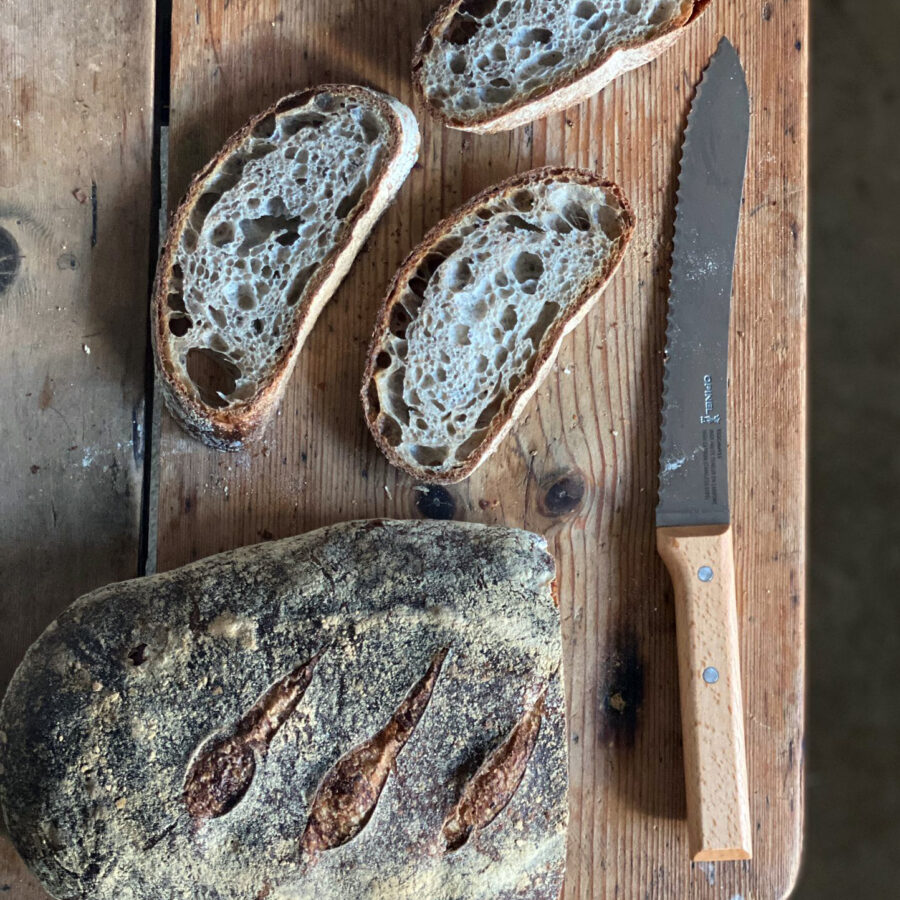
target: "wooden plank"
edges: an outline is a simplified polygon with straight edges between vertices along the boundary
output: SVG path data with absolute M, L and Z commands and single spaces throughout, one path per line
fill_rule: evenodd
M 143 449 L 143 404 L 149 234 L 151 197 L 153 4 L 130 0 L 93 4 L 74 13 L 65 5 L 23 0 L 5 6 L 0 31 L 0 258 L 0 315 L 4 324 L 0 336 L 0 511 L 0 693 L 29 645 L 69 601 L 100 584 L 137 575 Z M 5 839 L 0 841 L 0 894 L 22 900 L 46 897 Z
M 479 138 L 442 130 L 424 115 L 421 161 L 309 339 L 276 421 L 259 446 L 235 455 L 216 454 L 185 437 L 168 417 L 163 423 L 158 564 L 165 570 L 213 552 L 354 517 L 439 515 L 532 528 L 549 536 L 558 560 L 571 713 L 571 823 L 566 897 L 774 898 L 787 894 L 795 878 L 801 849 L 805 478 L 806 0 L 748 4 L 718 2 L 673 51 L 578 107 L 513 133 Z M 665 304 L 678 145 L 693 85 L 722 33 L 729 35 L 745 60 L 753 107 L 749 170 L 735 282 L 732 415 L 733 509 L 754 849 L 752 862 L 692 865 L 688 862 L 671 587 L 655 549 L 653 527 Z M 375 310 L 397 265 L 426 229 L 473 192 L 516 171 L 547 163 L 586 165 L 620 181 L 634 204 L 640 224 L 626 261 L 600 304 L 565 342 L 558 365 L 500 451 L 466 483 L 429 492 L 386 464 L 367 435 L 356 395 Z M 320 0 L 283 6 L 276 0 L 218 5 L 177 0 L 174 4 L 170 200 L 177 201 L 191 175 L 248 116 L 289 90 L 327 80 L 363 81 L 412 102 L 408 66 L 414 44 L 433 11 L 433 3 Z

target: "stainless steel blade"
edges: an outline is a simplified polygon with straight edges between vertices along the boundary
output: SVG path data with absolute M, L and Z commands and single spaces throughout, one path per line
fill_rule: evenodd
M 671 272 L 663 398 L 659 493 L 656 520 L 657 527 L 729 523 L 727 456 L 727 361 L 733 264 L 749 133 L 749 101 L 745 77 L 738 55 L 728 40 L 723 38 L 705 71 L 692 104 L 683 141 Z

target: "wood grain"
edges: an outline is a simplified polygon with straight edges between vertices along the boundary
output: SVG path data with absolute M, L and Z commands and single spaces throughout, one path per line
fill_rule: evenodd
M 137 575 L 143 451 L 143 406 L 151 200 L 153 4 L 130 0 L 96 3 L 75 14 L 67 5 L 22 0 L 5 6 L 0 21 L 0 253 L 0 358 L 0 576 L 0 694 L 29 644 L 69 602 L 95 586 Z M 29 900 L 46 897 L 5 840 L 0 840 L 0 895 Z
M 216 454 L 185 437 L 168 417 L 162 427 L 158 563 L 163 570 L 220 550 L 361 516 L 443 516 L 524 526 L 548 535 L 559 562 L 571 723 L 571 820 L 566 898 L 774 898 L 787 894 L 796 876 L 801 847 L 804 600 L 807 0 L 732 3 L 719 0 L 672 51 L 580 106 L 512 133 L 479 137 L 444 130 L 422 115 L 423 147 L 419 164 L 310 336 L 275 423 L 258 446 L 237 455 Z M 592 167 L 623 185 L 640 220 L 627 260 L 597 307 L 565 342 L 555 369 L 506 443 L 469 481 L 448 489 L 427 488 L 386 465 L 367 433 L 356 397 L 374 314 L 395 268 L 428 228 L 474 192 L 515 172 L 546 163 Z M 675 168 L 687 106 L 700 71 L 724 32 L 745 60 L 752 104 L 749 174 L 738 242 L 733 319 L 731 418 L 732 501 L 754 850 L 753 861 L 691 865 L 688 858 L 671 585 L 655 549 L 654 527 L 661 368 Z M 408 67 L 414 45 L 437 4 L 421 0 L 309 0 L 303 3 L 199 3 L 175 0 L 173 18 L 170 202 L 177 201 L 191 176 L 249 116 L 289 90 L 330 79 L 365 82 L 413 102 Z

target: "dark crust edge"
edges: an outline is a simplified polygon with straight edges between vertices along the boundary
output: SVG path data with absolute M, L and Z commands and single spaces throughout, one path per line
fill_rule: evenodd
M 446 126 L 457 129 L 489 132 L 491 123 L 529 104 L 544 101 L 549 104 L 555 93 L 592 74 L 604 66 L 618 53 L 640 48 L 657 56 L 667 49 L 668 43 L 663 40 L 673 32 L 686 27 L 701 15 L 713 0 L 695 0 L 691 12 L 678 17 L 661 29 L 650 41 L 634 40 L 617 45 L 596 58 L 588 65 L 574 70 L 567 76 L 547 83 L 545 87 L 527 96 L 517 98 L 498 109 L 468 118 L 454 116 L 435 106 L 428 100 L 420 75 L 421 63 L 437 44 L 442 33 L 465 0 L 448 0 L 436 12 L 416 46 L 411 67 L 411 78 L 416 96 L 429 113 Z M 568 105 L 573 105 L 593 95 L 598 90 L 585 91 L 584 96 Z M 544 112 L 537 112 L 529 121 L 542 118 L 554 110 L 548 109 Z M 513 126 L 497 130 L 512 130 Z
M 412 250 L 394 276 L 377 315 L 373 334 L 368 351 L 360 396 L 367 425 L 377 445 L 391 464 L 414 477 L 433 484 L 451 484 L 465 479 L 495 450 L 505 426 L 522 414 L 514 408 L 522 394 L 536 389 L 544 379 L 566 333 L 569 321 L 591 307 L 598 299 L 610 278 L 621 262 L 635 227 L 635 216 L 620 186 L 588 170 L 566 167 L 544 167 L 516 175 L 479 193 L 431 229 L 416 248 Z M 479 447 L 459 466 L 447 472 L 434 472 L 428 468 L 410 465 L 384 440 L 377 427 L 379 411 L 374 413 L 367 394 L 375 372 L 375 360 L 381 349 L 393 307 L 398 300 L 400 292 L 430 249 L 467 216 L 479 208 L 523 187 L 565 181 L 601 188 L 613 194 L 622 207 L 624 227 L 615 249 L 610 253 L 598 275 L 590 282 L 567 315 L 561 318 L 542 340 L 531 375 L 520 382 L 494 417 Z
M 239 450 L 249 440 L 257 438 L 269 422 L 282 390 L 294 367 L 299 349 L 297 339 L 322 284 L 332 272 L 339 257 L 352 240 L 354 226 L 388 179 L 392 165 L 399 157 L 403 141 L 404 126 L 397 112 L 380 92 L 363 86 L 342 84 L 321 84 L 287 95 L 253 117 L 227 140 L 220 150 L 193 178 L 171 221 L 157 266 L 151 300 L 151 339 L 155 368 L 166 405 L 176 420 L 189 435 L 217 450 Z M 310 280 L 304 300 L 295 311 L 281 360 L 271 370 L 252 400 L 223 409 L 213 409 L 195 398 L 174 371 L 167 334 L 166 296 L 174 249 L 180 239 L 185 223 L 211 175 L 246 140 L 259 122 L 272 114 L 282 114 L 301 107 L 320 92 L 349 97 L 375 106 L 391 125 L 385 159 L 380 172 L 363 194 L 346 223 L 343 235 Z

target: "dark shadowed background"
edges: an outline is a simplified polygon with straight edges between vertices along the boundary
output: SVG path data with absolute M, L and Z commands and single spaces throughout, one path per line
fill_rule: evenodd
M 900 876 L 900 533 L 897 523 L 900 476 L 900 75 L 900 4 L 895 0 L 820 0 L 812 4 L 810 359 L 811 430 L 807 776 L 806 850 L 796 899 L 896 898 Z

